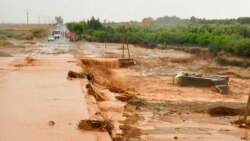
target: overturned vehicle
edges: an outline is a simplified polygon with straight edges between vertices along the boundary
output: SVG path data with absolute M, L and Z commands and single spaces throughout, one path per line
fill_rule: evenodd
M 208 75 L 204 75 L 200 73 L 188 72 L 178 72 L 173 78 L 173 82 L 175 85 L 182 86 L 187 86 L 204 87 L 208 87 L 215 86 L 219 93 L 223 94 L 227 94 L 228 92 L 228 85 L 229 77 L 227 76 L 216 76 L 218 75 L 212 76 Z

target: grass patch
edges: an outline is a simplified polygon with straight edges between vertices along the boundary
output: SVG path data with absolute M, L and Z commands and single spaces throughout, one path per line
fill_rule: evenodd
M 106 131 L 111 135 L 112 135 L 112 131 L 114 128 L 113 122 L 110 120 L 103 120 L 105 121 L 97 120 L 81 120 L 78 125 L 78 129 L 82 130 L 93 131 L 95 130 L 100 131 Z
M 127 118 L 123 121 L 120 121 L 120 123 L 122 123 L 126 125 L 127 124 L 133 124 L 133 125 L 137 123 L 138 121 L 144 119 L 142 117 L 137 114 L 135 114 L 131 115 L 127 114 L 122 115 Z
M 11 38 L 19 40 L 33 40 L 35 38 L 40 39 L 44 38 L 48 35 L 49 31 L 49 28 L 41 28 L 35 27 L 37 28 L 25 29 L 20 30 L 22 29 L 17 30 L 19 29 L 0 29 L 0 37 L 1 35 L 0 39 L 5 37 L 6 38 Z
M 246 67 L 244 68 L 250 67 L 250 63 L 249 59 L 242 60 L 236 59 L 229 59 L 219 56 L 216 58 L 216 60 L 220 65 L 225 66 L 229 66 L 227 65 L 231 66 Z
M 20 45 L 14 45 L 10 42 L 7 40 L 1 40 L 0 38 L 0 47 L 8 47 L 19 48 L 23 48 L 26 46 Z
M 120 125 L 119 127 L 122 131 L 121 135 L 119 135 L 127 140 L 131 139 L 140 138 L 141 134 L 142 134 L 141 130 L 137 128 L 130 125 Z
M 32 41 L 23 41 L 22 44 L 29 44 L 33 45 L 37 43 L 38 42 Z
M 14 57 L 12 55 L 7 53 L 3 52 L 0 51 L 0 57 Z
M 13 46 L 13 44 L 6 40 L 0 40 L 0 46 L 6 47 L 11 46 Z
M 0 35 L 0 40 L 6 40 L 7 39 L 5 35 Z

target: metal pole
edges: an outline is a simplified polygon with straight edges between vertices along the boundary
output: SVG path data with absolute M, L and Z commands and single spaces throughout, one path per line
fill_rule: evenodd
M 38 16 L 38 23 L 40 26 L 40 16 Z
M 27 26 L 29 23 L 29 14 L 30 10 L 25 10 L 27 21 Z
M 244 120 L 244 123 L 247 123 L 247 118 L 249 110 L 250 104 L 250 95 L 249 93 L 248 101 L 245 113 L 244 118 L 243 122 Z
M 29 23 L 29 12 L 27 12 L 27 26 Z

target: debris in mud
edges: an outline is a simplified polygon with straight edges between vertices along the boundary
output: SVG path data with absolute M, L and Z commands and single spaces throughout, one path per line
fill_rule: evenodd
M 89 84 L 86 85 L 87 90 L 88 89 L 87 93 L 90 95 L 93 95 L 97 101 L 106 101 L 107 99 L 102 95 L 104 94 L 102 94 L 94 88 L 94 85 L 89 83 Z
M 138 138 L 136 139 L 140 138 L 141 134 L 142 134 L 141 130 L 133 126 L 125 124 L 126 125 L 120 125 L 119 127 L 122 131 L 121 135 L 120 136 L 128 140 L 129 139 L 133 139 Z
M 114 137 L 113 136 L 112 141 L 126 141 L 124 137 L 118 136 Z
M 30 64 L 35 61 L 35 59 L 31 57 L 26 57 L 25 60 L 28 64 Z
M 55 122 L 51 120 L 51 121 L 48 122 L 49 127 L 50 126 L 54 126 L 55 124 Z
M 122 89 L 115 86 L 109 86 L 109 90 L 112 92 L 117 93 L 123 93 L 126 92 Z
M 181 72 L 178 72 L 173 78 L 173 83 L 179 86 L 189 86 L 204 87 L 208 87 L 215 86 L 215 87 L 218 91 L 218 92 L 222 94 L 226 94 L 228 91 L 228 85 L 229 77 L 227 76 L 206 76 L 200 73 Z
M 84 72 L 79 72 L 81 73 L 75 72 L 70 70 L 68 73 L 68 75 L 67 79 L 78 78 L 86 78 L 90 81 L 94 80 L 93 79 L 93 76 L 90 75 Z
M 78 129 L 91 131 L 95 130 L 102 131 L 106 131 L 111 135 L 112 135 L 112 131 L 114 128 L 113 122 L 110 120 L 103 120 L 105 121 L 97 120 L 81 120 L 78 125 Z
M 120 96 L 115 96 L 116 99 L 122 102 L 128 102 L 129 98 L 130 97 L 126 96 L 118 95 Z
M 76 61 L 70 61 L 72 60 L 66 62 L 70 63 L 76 63 Z
M 9 54 L 10 53 L 2 52 L 0 50 L 0 57 L 13 57 L 13 55 Z
M 233 122 L 233 123 L 237 125 L 241 128 L 245 128 L 250 129 L 250 121 L 249 120 L 245 122 L 244 120 L 240 119 Z
M 126 125 L 127 124 L 132 124 L 133 125 L 135 124 L 140 120 L 144 118 L 142 117 L 137 114 L 130 114 L 132 115 L 127 114 L 123 114 L 124 117 L 126 117 L 126 119 L 120 122 Z
M 235 116 L 243 114 L 243 111 L 245 110 L 241 109 L 236 109 L 225 107 L 214 107 L 216 108 L 212 108 L 208 110 L 208 113 L 212 116 Z
M 125 109 L 128 111 L 139 110 L 141 110 L 143 106 L 147 105 L 147 102 L 144 100 L 140 99 L 135 96 L 127 96 L 128 101 L 127 99 L 127 105 L 125 105 Z
M 19 59 L 21 60 L 18 59 L 13 62 L 13 64 L 16 68 L 17 67 L 32 66 L 36 64 L 33 63 L 37 60 L 31 57 L 27 57 L 24 59 Z

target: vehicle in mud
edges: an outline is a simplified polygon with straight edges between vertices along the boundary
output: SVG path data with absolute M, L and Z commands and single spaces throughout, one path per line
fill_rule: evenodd
M 49 42 L 54 42 L 55 40 L 54 36 L 50 35 L 49 34 L 48 41 Z
M 173 78 L 173 83 L 179 86 L 187 86 L 204 87 L 210 87 L 215 86 L 215 87 L 218 91 L 218 92 L 222 94 L 226 94 L 228 91 L 228 85 L 229 77 L 227 76 L 214 76 L 204 75 L 200 73 L 188 72 L 178 72 Z

